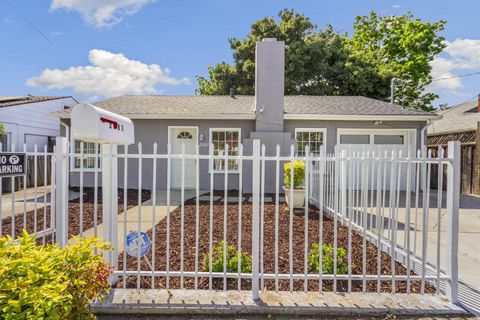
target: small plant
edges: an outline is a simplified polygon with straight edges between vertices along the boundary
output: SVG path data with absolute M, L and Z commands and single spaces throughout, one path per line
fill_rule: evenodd
M 212 272 L 224 272 L 224 241 L 222 241 L 213 247 L 212 258 Z M 235 248 L 235 247 L 227 243 L 226 244 L 226 271 L 231 272 L 238 273 L 238 253 Z M 248 273 L 252 272 L 252 262 L 250 257 L 245 253 L 241 253 L 241 262 L 240 269 L 241 273 Z M 204 271 L 209 271 L 210 263 L 209 254 L 204 254 L 203 264 L 204 266 Z
M 334 249 L 333 245 L 324 244 L 322 247 L 322 274 L 334 274 Z M 318 243 L 314 243 L 311 247 L 308 258 L 308 265 L 310 270 L 317 272 L 319 272 L 320 268 L 320 258 L 319 247 L 320 247 Z M 343 260 L 346 255 L 346 250 L 343 248 L 337 248 L 337 274 L 346 274 L 348 270 L 347 262 Z
M 305 165 L 303 161 L 294 160 L 294 167 L 293 178 L 294 176 L 293 187 L 294 189 L 298 189 L 303 183 L 305 178 Z M 289 188 L 291 187 L 291 162 L 286 162 L 284 165 L 284 185 Z
M 16 240 L 9 236 L 0 238 L 0 318 L 5 320 L 20 319 L 96 319 L 90 309 L 90 302 L 94 299 L 102 299 L 102 293 L 109 291 L 108 279 L 112 270 L 100 255 L 94 254 L 94 250 L 108 250 L 109 246 L 100 239 L 89 239 L 77 238 L 74 245 L 69 245 L 63 250 L 56 244 L 42 246 L 36 244 L 35 238 L 23 230 L 23 236 Z

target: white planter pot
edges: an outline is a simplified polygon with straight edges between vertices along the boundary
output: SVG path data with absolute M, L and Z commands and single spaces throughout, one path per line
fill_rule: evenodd
M 303 208 L 304 207 L 305 199 L 305 189 L 293 189 L 293 201 L 290 201 L 291 190 L 287 187 L 283 187 L 284 193 L 285 191 L 285 196 L 286 202 L 289 207 L 291 207 L 290 203 L 292 203 L 293 209 L 299 208 Z

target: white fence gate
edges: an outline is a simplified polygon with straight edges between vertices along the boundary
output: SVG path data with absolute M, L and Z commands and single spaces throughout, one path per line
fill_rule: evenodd
M 91 154 L 71 152 L 65 138 L 58 138 L 55 151 L 26 153 L 30 157 L 42 156 L 52 163 L 52 184 L 23 191 L 21 211 L 16 197 L 20 193 L 2 194 L 0 202 L 0 230 L 2 234 L 19 235 L 18 221 L 31 232 L 38 233 L 44 242 L 55 241 L 65 247 L 72 235 L 103 237 L 117 249 L 105 257 L 115 267 L 115 287 L 138 288 L 250 290 L 256 298 L 261 290 L 343 291 L 428 293 L 439 292 L 441 287 L 452 302 L 457 302 L 458 269 L 459 143 L 450 143 L 448 158 L 440 150 L 438 159 L 423 152 L 403 154 L 399 151 L 388 154 L 342 152 L 327 155 L 324 150 L 317 156 L 297 157 L 292 146 L 290 156 L 282 156 L 278 146 L 276 156 L 266 156 L 258 140 L 254 141 L 252 155 L 245 155 L 240 145 L 238 155 L 199 154 L 197 145 L 196 154 L 159 154 L 155 143 L 152 153 L 143 153 L 141 144 L 136 153 L 130 153 L 127 146 L 118 154 L 115 147 L 103 146 L 103 152 Z M 285 204 L 285 196 L 294 197 L 292 188 L 286 196 L 282 188 L 283 165 L 297 161 L 305 162 L 305 179 L 303 193 L 305 208 L 295 210 Z M 131 231 L 141 231 L 147 234 L 152 243 L 145 255 L 128 255 L 124 238 Z M 441 174 L 447 167 L 448 177 L 448 190 L 430 190 L 430 178 L 433 166 L 438 166 Z M 214 161 L 236 161 L 235 175 L 229 173 L 229 165 L 225 165 L 222 188 L 215 188 L 216 177 L 211 166 Z M 196 186 L 191 190 L 185 188 L 185 160 L 195 160 Z M 179 190 L 171 188 L 171 161 L 181 161 L 181 183 Z M 77 170 L 78 188 L 69 188 L 71 158 L 80 159 Z M 201 163 L 208 163 L 210 168 L 208 188 L 200 189 L 199 180 Z M 144 178 L 142 167 L 149 163 L 152 190 L 143 190 Z M 274 193 L 265 193 L 266 172 L 274 172 Z M 166 190 L 157 190 L 157 176 L 163 172 L 166 178 Z M 246 175 L 251 177 L 251 193 L 243 192 Z M 84 159 L 94 158 L 94 170 L 84 168 Z M 440 226 L 442 215 L 446 215 L 446 232 L 444 240 Z M 128 189 L 130 179 L 137 179 L 137 190 Z M 433 231 L 429 228 L 434 217 L 438 226 Z M 117 189 L 117 172 L 124 178 L 118 179 L 123 188 Z M 23 177 L 18 178 L 9 178 L 13 185 Z M 231 186 L 234 176 L 236 187 Z M 5 209 L 10 204 L 11 212 Z

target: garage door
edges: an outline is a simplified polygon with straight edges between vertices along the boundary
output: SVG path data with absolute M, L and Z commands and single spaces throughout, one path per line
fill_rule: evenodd
M 337 150 L 347 150 L 353 152 L 373 152 L 384 155 L 386 151 L 389 156 L 393 150 L 402 152 L 403 157 L 407 156 L 409 148 L 416 148 L 415 142 L 416 134 L 416 130 L 401 130 L 379 129 L 337 129 Z M 401 190 L 405 190 L 406 164 L 397 171 L 401 178 L 400 185 Z M 386 188 L 390 190 L 390 183 L 392 171 L 388 165 L 386 175 Z M 369 189 L 375 189 L 376 183 L 376 178 L 371 176 L 372 173 L 370 168 L 369 179 Z

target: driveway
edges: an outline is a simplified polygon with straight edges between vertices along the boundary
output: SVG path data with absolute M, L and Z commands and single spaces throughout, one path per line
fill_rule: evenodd
M 480 196 L 460 195 L 459 224 L 459 237 L 458 260 L 460 285 L 459 289 L 460 299 L 466 300 L 470 306 L 474 306 L 480 313 Z M 431 265 L 436 265 L 437 259 L 438 230 L 440 230 L 440 263 L 442 271 L 446 269 L 447 248 L 446 241 L 446 208 L 446 192 L 441 193 L 442 208 L 439 213 L 437 206 L 439 194 L 436 190 L 432 190 L 429 199 L 427 245 L 427 260 Z M 401 191 L 399 199 L 397 238 L 396 244 L 405 248 L 406 238 L 406 230 L 410 230 L 410 236 L 411 250 L 415 252 L 417 256 L 422 257 L 422 236 L 424 228 L 422 201 L 422 194 L 419 195 L 418 204 L 419 209 L 415 210 L 416 195 L 411 193 L 410 228 L 406 228 L 406 193 Z M 391 223 L 389 219 L 390 212 L 389 204 L 390 195 L 387 191 L 383 225 L 385 237 L 390 237 L 391 233 L 390 227 Z M 376 209 L 373 205 L 366 208 L 369 228 L 375 228 Z M 355 207 L 359 215 L 363 210 L 359 207 Z M 374 192 L 373 200 L 376 194 Z

